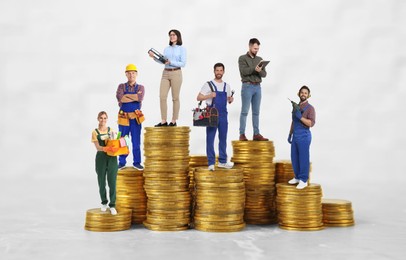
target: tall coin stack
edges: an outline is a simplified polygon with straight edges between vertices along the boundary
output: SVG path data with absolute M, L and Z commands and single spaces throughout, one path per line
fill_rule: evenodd
M 187 229 L 190 222 L 190 214 L 191 198 L 189 188 L 189 179 L 188 175 L 189 165 L 189 139 L 190 127 L 145 127 L 144 146 L 145 165 L 144 174 L 145 182 L 144 186 L 147 196 L 147 217 L 143 224 L 149 229 L 159 231 L 174 231 Z
M 295 177 L 291 161 L 289 160 L 279 160 L 275 162 L 276 168 L 276 183 L 286 183 L 290 180 Z M 310 168 L 309 170 L 311 173 L 312 165 L 313 164 L 310 164 Z M 308 183 L 310 183 L 310 173 L 309 175 L 309 179 Z
M 324 228 L 323 223 L 323 216 L 321 200 L 322 196 L 322 190 L 320 184 L 311 184 L 303 189 L 296 189 L 296 185 L 291 185 L 284 183 L 276 183 L 277 193 L 277 204 L 279 227 L 283 229 L 291 230 L 306 231 L 320 230 Z
M 275 189 L 275 164 L 272 162 L 275 155 L 275 149 L 272 141 L 232 141 L 233 149 L 233 154 L 232 161 L 238 166 L 244 168 L 244 176 L 246 191 L 246 198 L 244 219 L 247 224 L 270 224 L 277 223 L 277 218 L 275 200 L 276 196 Z
M 238 168 L 230 169 L 224 169 L 216 168 L 215 172 L 207 170 L 207 167 L 198 167 L 195 171 L 196 208 L 194 219 L 194 228 L 201 231 L 216 232 L 233 232 L 242 230 L 245 227 L 244 218 L 245 188 L 244 181 L 243 170 Z
M 100 208 L 98 208 L 87 210 L 86 215 L 86 220 L 85 229 L 89 231 L 108 232 L 116 231 L 120 231 L 130 229 L 131 225 L 131 217 L 132 211 L 128 209 L 121 209 L 117 210 L 117 215 L 111 215 L 110 209 L 108 209 L 104 212 L 101 211 Z
M 322 199 L 323 221 L 325 226 L 339 227 L 343 227 L 352 226 L 355 224 L 353 213 L 352 204 L 351 202 L 346 200 L 332 199 Z
M 132 210 L 132 223 L 141 224 L 146 218 L 146 207 L 147 201 L 145 192 L 144 187 L 144 181 L 143 172 L 135 169 L 131 167 L 127 167 L 118 171 L 116 188 L 117 192 L 116 199 L 116 205 L 119 210 L 123 208 Z

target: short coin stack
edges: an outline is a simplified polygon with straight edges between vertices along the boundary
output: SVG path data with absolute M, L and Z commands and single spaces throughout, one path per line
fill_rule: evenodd
M 190 156 L 189 167 L 189 171 L 190 185 L 190 189 L 193 190 L 194 188 L 194 171 L 196 167 L 201 167 L 205 166 L 208 167 L 208 163 L 207 156 L 205 155 L 192 155 Z
M 275 166 L 276 164 L 276 183 L 287 183 L 287 182 L 295 177 L 291 161 L 289 160 L 278 160 L 280 161 L 276 161 Z M 311 164 L 310 166 L 310 172 L 311 170 Z M 310 179 L 310 173 L 309 175 L 309 181 Z
M 204 166 L 208 167 L 207 155 L 192 155 L 190 156 L 189 169 L 189 174 L 190 182 L 189 187 L 192 199 L 191 212 L 191 228 L 193 228 L 193 225 L 194 221 L 193 221 L 195 210 L 196 201 L 195 198 L 196 196 L 194 186 L 194 172 L 196 167 L 204 167 Z
M 116 188 L 117 192 L 116 199 L 116 207 L 119 209 L 132 209 L 132 223 L 141 224 L 145 220 L 146 216 L 146 208 L 147 200 L 144 188 L 144 182 L 143 171 L 139 171 L 131 167 L 127 167 L 118 171 Z
M 243 170 L 238 168 L 230 169 L 222 169 L 218 168 L 214 171 L 210 171 L 205 167 L 198 167 L 195 172 L 196 207 L 194 219 L 194 228 L 201 231 L 216 232 L 233 232 L 242 230 L 245 226 L 244 219 L 244 212 L 245 192 Z
M 277 223 L 276 207 L 275 202 L 276 193 L 275 192 L 275 164 L 272 162 L 275 155 L 275 149 L 272 141 L 232 141 L 233 149 L 233 154 L 232 161 L 239 167 L 244 167 L 244 176 L 246 191 L 246 199 L 244 219 L 247 224 L 270 224 Z
M 320 230 L 324 228 L 323 221 L 323 216 L 321 200 L 322 196 L 322 190 L 320 184 L 311 184 L 302 190 L 296 189 L 296 185 L 291 185 L 283 183 L 276 184 L 277 192 L 277 204 L 279 227 L 283 229 L 291 230 L 306 231 Z
M 132 210 L 127 209 L 123 209 L 117 210 L 119 214 L 115 215 L 111 215 L 109 208 L 104 212 L 101 211 L 99 207 L 94 209 L 87 210 L 86 215 L 86 220 L 85 229 L 89 231 L 108 232 L 116 231 L 120 231 L 130 229 L 131 225 L 131 218 Z
M 188 229 L 190 221 L 190 214 L 191 198 L 189 188 L 189 179 L 188 175 L 189 165 L 189 139 L 190 127 L 145 127 L 144 143 L 145 167 L 144 172 L 145 182 L 144 186 L 147 196 L 147 217 L 143 224 L 149 229 L 159 231 L 172 231 Z
M 353 214 L 352 203 L 346 200 L 332 199 L 322 199 L 323 221 L 325 226 L 340 227 L 353 226 L 355 223 Z
M 286 160 L 278 160 L 280 161 L 276 161 L 276 183 L 286 183 L 290 180 L 295 177 L 291 162 L 292 161 Z

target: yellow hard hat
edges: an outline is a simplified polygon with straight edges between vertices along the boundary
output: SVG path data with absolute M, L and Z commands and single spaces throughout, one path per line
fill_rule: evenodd
M 126 71 L 125 69 L 126 73 L 128 71 L 137 71 L 137 67 L 133 64 L 128 64 L 126 67 Z

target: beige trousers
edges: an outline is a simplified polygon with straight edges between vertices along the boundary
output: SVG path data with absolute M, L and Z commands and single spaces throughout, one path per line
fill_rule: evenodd
M 172 120 L 175 121 L 178 119 L 180 107 L 180 102 L 179 98 L 182 81 L 182 72 L 180 69 L 173 71 L 169 71 L 163 70 L 162 77 L 160 87 L 160 102 L 161 118 L 163 121 L 167 121 L 167 99 L 169 90 L 171 89 L 172 99 L 173 103 L 173 107 Z

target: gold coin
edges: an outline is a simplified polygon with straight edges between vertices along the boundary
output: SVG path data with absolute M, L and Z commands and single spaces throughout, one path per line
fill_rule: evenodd
M 189 228 L 188 225 L 164 225 L 150 224 L 147 220 L 143 222 L 143 225 L 148 229 L 155 231 L 179 231 L 186 230 Z

